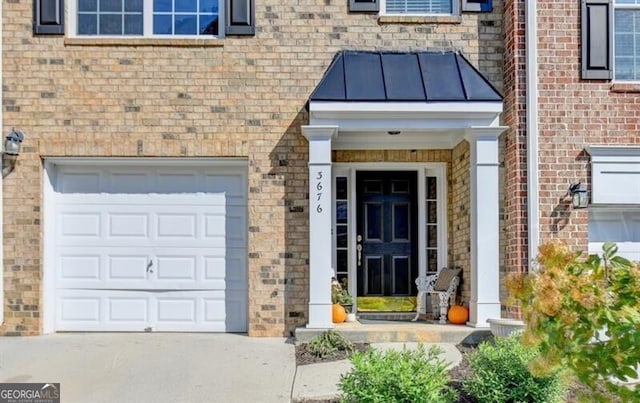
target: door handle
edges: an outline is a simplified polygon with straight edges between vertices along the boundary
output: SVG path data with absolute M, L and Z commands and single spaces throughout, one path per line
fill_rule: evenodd
M 149 273 L 153 273 L 152 267 L 153 265 L 153 260 L 149 260 L 149 261 L 146 268 L 146 272 Z
M 357 266 L 361 266 L 362 260 L 362 246 L 361 241 L 362 243 L 362 237 L 361 235 L 357 235 L 357 244 L 356 248 L 357 254 Z

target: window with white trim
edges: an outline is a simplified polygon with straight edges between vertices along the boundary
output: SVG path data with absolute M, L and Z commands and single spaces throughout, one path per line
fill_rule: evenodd
M 451 0 L 385 0 L 384 3 L 385 7 L 384 8 L 386 14 L 398 14 L 421 15 L 450 15 L 454 13 L 454 2 Z
M 629 81 L 636 81 L 640 80 L 640 0 L 614 0 L 614 77 L 616 80 Z
M 72 2 L 76 7 L 72 15 L 76 23 L 76 35 L 81 36 L 156 36 L 160 37 L 173 36 L 184 36 L 219 35 L 220 20 L 222 15 L 219 0 L 77 0 Z

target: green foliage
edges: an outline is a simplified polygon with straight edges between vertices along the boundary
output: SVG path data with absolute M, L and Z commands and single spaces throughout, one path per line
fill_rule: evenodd
M 617 247 L 610 243 L 603 245 L 603 256 L 591 255 L 584 259 L 578 254 L 570 253 L 566 245 L 557 242 L 541 245 L 538 260 L 540 270 L 526 275 L 512 276 L 507 279 L 507 287 L 521 307 L 526 325 L 523 340 L 527 345 L 537 346 L 542 356 L 532 363 L 532 370 L 542 373 L 561 367 L 570 369 L 584 385 L 604 384 L 607 390 L 626 401 L 640 401 L 640 388 L 633 390 L 619 384 L 618 380 L 637 377 L 637 366 L 640 360 L 640 269 L 638 265 L 616 255 Z M 596 390 L 592 390 L 591 400 L 608 400 Z
M 434 346 L 427 350 L 421 344 L 416 351 L 405 350 L 399 351 L 391 350 L 384 352 L 371 349 L 363 353 L 355 353 L 352 357 L 353 369 L 348 373 L 342 376 L 339 386 L 343 393 L 342 402 L 371 403 L 420 402 L 438 403 L 455 401 L 456 393 L 446 385 L 450 380 L 446 363 L 437 357 L 441 350 Z
M 564 382 L 559 372 L 555 372 L 543 377 L 537 377 L 531 374 L 528 364 L 540 354 L 535 348 L 527 348 L 522 345 L 518 335 L 507 338 L 497 338 L 492 342 L 484 342 L 479 345 L 477 350 L 468 355 L 469 362 L 474 374 L 463 382 L 463 389 L 480 402 L 487 403 L 526 402 L 561 402 L 567 391 Z
M 347 283 L 341 284 L 333 277 L 331 287 L 331 296 L 333 304 L 337 304 L 348 305 L 353 304 L 353 297 L 349 294 L 348 289 Z
M 309 344 L 309 351 L 316 357 L 324 358 L 333 356 L 337 351 L 342 350 L 351 353 L 355 350 L 353 343 L 341 334 L 332 330 L 328 330 L 313 338 Z

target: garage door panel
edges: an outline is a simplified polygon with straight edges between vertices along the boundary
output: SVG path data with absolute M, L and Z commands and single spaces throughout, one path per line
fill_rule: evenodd
M 196 224 L 198 218 L 196 214 L 182 213 L 183 214 L 171 213 L 160 213 L 156 215 L 157 225 L 157 239 L 178 237 L 196 239 L 198 234 Z
M 93 172 L 59 172 L 58 190 L 63 193 L 87 193 L 92 194 L 99 193 L 102 187 L 101 175 L 99 171 Z
M 125 237 L 148 238 L 150 234 L 149 227 L 149 213 L 137 213 L 129 212 L 117 213 L 113 212 L 107 214 L 108 226 L 107 236 L 111 238 Z
M 97 212 L 88 212 L 84 213 L 76 212 L 65 212 L 60 215 L 60 232 L 63 237 L 83 237 L 98 238 L 101 233 L 101 214 Z
M 148 255 L 121 255 L 119 256 L 106 256 L 108 263 L 108 268 L 107 275 L 105 279 L 105 287 L 109 287 L 112 282 L 138 280 L 142 282 L 148 282 L 148 275 L 147 271 L 149 260 L 150 260 Z M 136 287 L 132 285 L 131 288 Z
M 102 263 L 99 255 L 61 255 L 59 258 L 58 270 L 57 271 L 59 279 L 71 281 L 92 281 L 94 282 L 101 281 Z
M 245 332 L 247 327 L 247 233 L 246 172 L 218 172 L 222 168 L 86 167 L 60 167 L 55 186 L 56 235 L 54 248 L 56 257 L 57 330 L 84 331 L 143 331 L 148 328 L 158 331 L 224 331 Z
M 121 322 L 134 323 L 141 325 L 150 323 L 150 314 L 149 297 L 145 295 L 139 295 L 136 297 L 114 297 L 106 298 L 107 302 L 107 321 L 113 323 Z
M 158 281 L 187 280 L 196 281 L 196 263 L 197 259 L 196 256 L 156 256 L 157 264 L 157 268 L 156 277 Z

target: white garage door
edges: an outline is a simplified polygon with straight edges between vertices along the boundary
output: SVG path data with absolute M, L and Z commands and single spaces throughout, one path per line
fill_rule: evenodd
M 589 253 L 601 253 L 604 242 L 615 242 L 618 247 L 618 254 L 630 260 L 636 261 L 640 261 L 640 208 L 628 207 L 602 207 L 590 206 L 589 211 Z
M 194 331 L 245 332 L 247 328 L 247 242 L 246 167 L 245 163 L 211 167 L 140 166 L 122 167 L 58 166 L 52 176 L 55 218 L 52 255 L 55 259 L 55 279 L 56 331 Z

